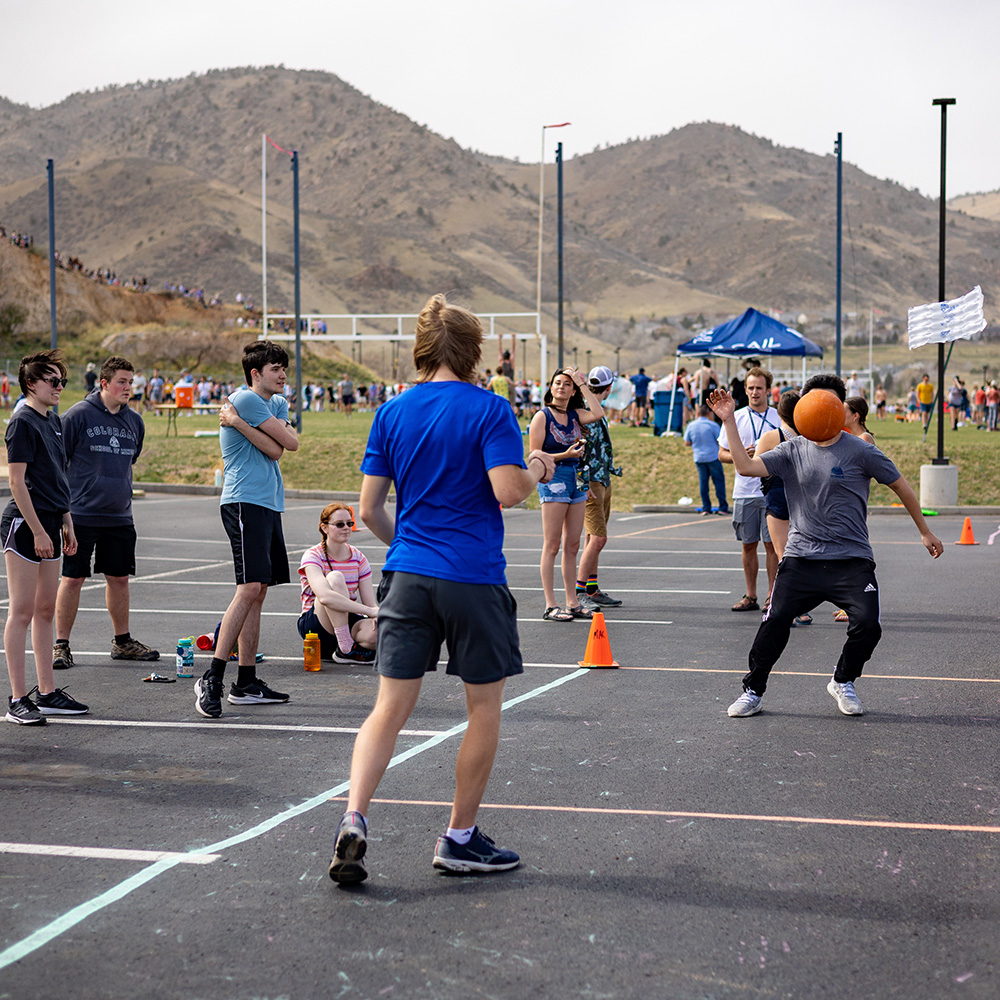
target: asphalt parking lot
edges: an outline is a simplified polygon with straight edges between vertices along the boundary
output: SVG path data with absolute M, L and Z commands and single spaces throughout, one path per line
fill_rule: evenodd
M 932 562 L 907 517 L 874 516 L 869 520 L 881 588 L 884 637 L 857 688 L 866 714 L 843 717 L 825 688 L 844 637 L 827 604 L 792 635 L 757 717 L 729 719 L 758 616 L 728 610 L 744 591 L 738 549 L 728 519 L 679 514 L 615 514 L 600 585 L 626 603 L 606 615 L 617 670 L 580 670 L 589 625 L 543 622 L 537 563 L 542 529 L 537 511 L 506 511 L 508 578 L 516 599 L 526 672 L 508 683 L 500 751 L 479 820 L 485 831 L 523 857 L 513 873 L 473 878 L 441 876 L 430 867 L 434 843 L 446 822 L 464 711 L 461 684 L 440 671 L 429 677 L 369 816 L 368 882 L 346 890 L 328 880 L 327 866 L 346 788 L 354 733 L 373 703 L 377 680 L 371 671 L 326 663 L 318 674 L 303 671 L 296 585 L 274 588 L 263 609 L 261 677 L 292 696 L 288 705 L 225 706 L 221 720 L 197 715 L 191 681 L 142 683 L 151 666 L 112 661 L 102 581 L 87 584 L 72 641 L 78 666 L 56 679 L 92 711 L 37 727 L 0 726 L 0 998 L 222 998 L 811 997 L 996 998 L 1000 950 L 997 615 L 997 520 L 972 518 L 978 546 L 958 546 L 962 517 L 932 518 L 946 553 Z M 157 672 L 173 674 L 177 638 L 212 631 L 233 592 L 232 566 L 214 498 L 151 494 L 135 503 L 140 571 L 132 586 L 132 633 L 162 651 Z M 290 562 L 315 541 L 320 500 L 289 500 L 284 522 Z M 379 567 L 385 548 L 362 530 L 355 541 Z

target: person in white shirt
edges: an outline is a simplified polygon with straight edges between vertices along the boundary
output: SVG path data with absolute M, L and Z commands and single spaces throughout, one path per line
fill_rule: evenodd
M 732 611 L 756 611 L 761 609 L 757 597 L 757 579 L 759 567 L 758 543 L 764 541 L 769 594 L 776 573 L 778 560 L 769 532 L 766 519 L 765 498 L 761 491 L 759 478 L 742 476 L 736 472 L 733 489 L 733 525 L 737 539 L 742 542 L 742 560 L 746 590 L 742 598 L 732 607 Z M 765 432 L 781 425 L 776 410 L 768 405 L 772 380 L 772 372 L 754 366 L 746 373 L 745 384 L 749 405 L 736 411 L 735 418 L 741 441 L 752 458 L 758 440 Z M 724 463 L 733 464 L 726 429 L 722 428 L 719 438 L 719 459 Z

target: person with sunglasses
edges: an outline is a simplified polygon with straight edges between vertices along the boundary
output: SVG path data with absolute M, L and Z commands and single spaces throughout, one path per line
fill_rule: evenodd
M 360 550 L 350 544 L 351 532 L 355 525 L 352 512 L 343 503 L 333 502 L 322 509 L 319 522 L 321 542 L 304 551 L 299 566 L 302 609 L 297 628 L 301 637 L 312 631 L 320 637 L 321 657 L 340 663 L 371 664 L 375 660 L 377 604 L 372 583 L 372 572 L 369 562 Z
M 56 405 L 67 382 L 65 366 L 58 351 L 49 350 L 24 357 L 17 377 L 26 402 L 10 419 L 5 434 L 11 499 L 0 518 L 0 528 L 6 567 L 9 603 L 4 633 L 4 647 L 12 693 L 5 720 L 22 725 L 44 725 L 47 715 L 76 715 L 88 713 L 88 707 L 72 698 L 64 690 L 55 688 L 52 661 L 53 616 L 58 587 L 62 549 L 70 556 L 76 551 L 77 543 L 70 511 L 70 491 L 60 418 L 50 409 Z M 37 686 L 28 692 L 25 675 L 27 627 L 31 627 Z

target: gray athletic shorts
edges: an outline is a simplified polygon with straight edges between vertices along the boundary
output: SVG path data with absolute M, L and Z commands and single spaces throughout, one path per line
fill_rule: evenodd
M 506 585 L 469 584 L 398 571 L 383 573 L 378 590 L 378 641 L 375 666 L 380 675 L 397 679 L 416 679 L 435 669 L 443 642 L 447 642 L 448 654 L 446 673 L 456 675 L 469 684 L 493 683 L 523 672 L 516 620 L 516 603 Z
M 761 496 L 738 499 L 734 499 L 732 521 L 736 537 L 740 541 L 745 544 L 754 544 L 762 540 L 767 543 L 772 542 L 766 521 L 766 498 Z

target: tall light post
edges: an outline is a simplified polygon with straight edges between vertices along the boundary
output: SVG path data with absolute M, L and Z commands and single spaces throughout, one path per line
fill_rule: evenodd
M 932 101 L 932 106 L 941 106 L 940 169 L 939 243 L 938 302 L 945 302 L 945 255 L 946 233 L 946 154 L 947 132 L 947 107 L 956 104 L 956 98 L 939 98 Z M 938 412 L 937 457 L 932 460 L 932 465 L 949 465 L 949 460 L 944 454 L 944 403 L 945 389 L 944 385 L 945 367 L 944 342 L 938 343 Z
M 537 284 L 536 307 L 536 337 L 541 337 L 541 293 L 542 271 L 543 237 L 544 190 L 545 142 L 545 131 L 550 128 L 560 128 L 568 126 L 571 122 L 543 126 L 541 132 L 541 144 L 539 194 L 538 250 L 537 255 Z

